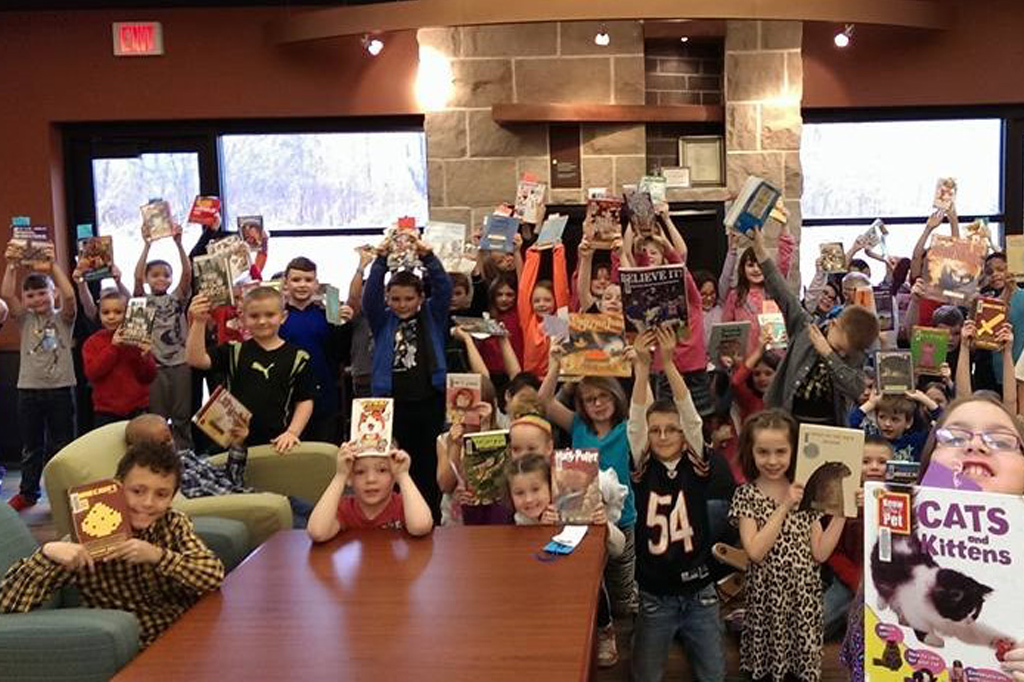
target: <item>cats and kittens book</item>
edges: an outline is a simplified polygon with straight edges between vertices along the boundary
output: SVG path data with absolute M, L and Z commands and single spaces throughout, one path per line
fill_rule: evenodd
M 860 486 L 863 464 L 864 432 L 859 429 L 802 424 L 799 430 L 795 482 L 804 484 L 805 488 L 800 507 L 801 511 L 811 509 L 835 516 L 856 517 L 858 513 L 856 501 L 856 491 Z
M 1009 682 L 1012 678 L 1000 669 L 1003 655 L 1024 632 L 1024 592 L 1019 587 L 1024 543 L 1024 498 L 1018 495 L 1001 495 L 963 488 L 957 489 L 929 486 L 905 486 L 870 482 L 865 485 L 864 601 L 865 673 L 870 682 L 903 682 L 919 671 L 929 671 L 931 679 L 967 682 Z

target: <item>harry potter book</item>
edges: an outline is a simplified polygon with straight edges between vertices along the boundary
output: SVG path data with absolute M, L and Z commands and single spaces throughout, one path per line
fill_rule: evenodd
M 943 235 L 933 235 L 929 248 L 924 276 L 927 297 L 943 301 L 965 306 L 978 292 L 978 283 L 987 249 L 985 243 L 970 239 L 960 239 Z
M 508 455 L 509 443 L 509 430 L 494 430 L 465 434 L 462 465 L 464 481 L 471 505 L 492 504 L 499 501 L 504 497 L 503 472 Z
M 551 476 L 551 497 L 561 523 L 586 525 L 591 523 L 594 515 L 603 503 L 598 479 L 599 471 L 599 452 L 595 449 L 566 449 L 555 451 Z
M 233 432 L 237 429 L 243 427 L 248 427 L 252 416 L 250 410 L 228 391 L 222 384 L 216 388 L 207 401 L 192 419 L 193 423 L 222 448 L 227 448 L 232 439 Z
M 142 234 L 145 241 L 151 242 L 164 238 L 173 236 L 175 231 L 169 203 L 161 199 L 154 199 L 140 208 L 142 216 Z
M 116 547 L 132 537 L 128 508 L 121 483 L 114 479 L 106 479 L 70 488 L 68 492 L 75 538 L 94 559 L 101 559 L 111 553 Z
M 151 345 L 156 311 L 156 305 L 146 297 L 135 297 L 128 300 L 124 321 L 120 329 L 120 339 L 122 343 L 138 346 L 144 346 Z
M 191 223 L 201 224 L 208 227 L 212 227 L 215 223 L 221 208 L 221 201 L 219 197 L 215 196 L 206 196 L 198 195 L 195 200 L 189 214 L 188 221 Z
M 996 298 L 980 297 L 976 300 L 974 320 L 976 325 L 975 348 L 987 350 L 998 350 L 1002 347 L 997 340 L 997 333 L 1001 326 L 1007 322 L 1007 305 L 1003 300 Z
M 631 376 L 631 364 L 625 355 L 626 345 L 623 337 L 625 326 L 623 316 L 616 314 L 607 314 L 569 313 L 569 342 L 566 353 L 561 362 L 561 374 L 568 376 L 603 376 L 626 377 Z
M 623 201 L 620 197 L 603 196 L 587 200 L 587 215 L 591 219 L 584 224 L 588 231 L 585 235 L 595 249 L 611 249 L 615 241 L 622 237 L 622 227 L 621 216 Z
M 826 273 L 842 273 L 848 270 L 845 253 L 842 242 L 825 242 L 820 245 L 821 263 L 822 271 Z
M 685 338 L 689 335 L 688 314 L 686 303 L 686 274 L 684 265 L 665 265 L 637 268 L 621 268 L 619 272 L 620 276 L 625 317 L 641 331 L 664 325 L 673 326 L 678 338 Z
M 914 326 L 911 332 L 910 343 L 916 374 L 941 375 L 941 367 L 946 361 L 950 340 L 950 330 L 943 328 L 937 328 Z
M 350 441 L 355 447 L 357 456 L 389 456 L 392 444 L 394 400 L 390 398 L 362 398 L 353 400 L 351 416 Z
M 223 253 L 194 257 L 193 262 L 194 277 L 198 285 L 198 291 L 209 298 L 211 309 L 224 305 L 234 305 L 233 280 L 228 255 Z
M 268 239 L 264 226 L 263 216 L 259 215 L 251 215 L 247 216 L 239 216 L 237 219 L 238 232 L 242 237 L 248 247 L 255 252 L 266 252 Z
M 915 383 L 912 354 L 908 351 L 878 351 L 876 355 L 876 366 L 877 386 L 880 393 L 901 395 L 915 388 Z
M 800 506 L 800 510 L 813 510 L 834 516 L 857 517 L 858 511 L 855 494 L 861 483 L 865 434 L 863 430 L 801 423 L 799 430 L 795 482 L 805 484 L 804 493 Z
M 480 249 L 508 253 L 513 253 L 515 249 L 515 235 L 519 232 L 520 223 L 519 219 L 511 216 L 492 214 L 487 216 L 480 245 Z
M 446 380 L 446 412 L 447 422 L 452 425 L 458 424 L 479 427 L 480 419 L 476 408 L 481 399 L 482 385 L 482 378 L 480 374 L 466 373 L 448 373 Z M 468 430 L 476 430 L 472 428 Z
M 727 228 L 731 228 L 745 234 L 755 228 L 760 228 L 764 226 L 782 195 L 781 191 L 763 179 L 755 176 L 749 176 L 727 212 L 724 222 Z
M 249 279 L 251 266 L 250 251 L 247 245 L 239 235 L 233 234 L 212 242 L 208 245 L 208 254 L 215 255 L 227 255 L 232 283 Z
M 1010 682 L 1014 679 L 1003 667 L 1005 653 L 1020 639 L 1020 615 L 1024 610 L 1024 592 L 1020 588 L 1024 515 L 1024 498 L 956 487 L 955 472 L 947 477 L 952 488 L 933 485 L 907 486 L 868 482 L 864 491 L 864 669 L 870 682 L 902 682 L 919 679 L 952 682 Z
M 518 184 L 513 216 L 522 222 L 538 225 L 544 221 L 546 184 L 534 181 L 522 180 Z

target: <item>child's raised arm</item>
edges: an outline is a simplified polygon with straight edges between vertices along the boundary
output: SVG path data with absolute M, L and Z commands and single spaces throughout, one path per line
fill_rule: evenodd
M 192 271 L 191 261 L 188 256 L 183 247 L 182 240 L 182 230 L 180 225 L 175 225 L 175 230 L 173 238 L 179 257 L 181 272 L 180 278 L 178 284 L 173 293 L 176 298 L 182 299 L 186 299 L 191 295 Z
M 59 264 L 54 261 L 47 265 L 58 292 L 60 293 L 61 299 L 60 315 L 66 321 L 73 322 L 77 314 L 77 308 L 74 287 Z
M 961 398 L 969 397 L 972 393 L 971 363 L 970 344 L 976 333 L 976 326 L 973 319 L 967 318 L 961 327 L 959 359 L 957 365 L 955 383 L 955 398 Z
M 464 429 L 463 425 L 458 423 L 452 425 L 448 432 L 439 435 L 436 441 L 437 464 L 436 479 L 441 492 L 449 494 L 453 493 L 460 483 L 458 470 L 461 465 L 461 460 L 463 448 L 463 437 Z
M 315 506 L 310 515 L 307 525 L 307 533 L 314 542 L 326 542 L 343 530 L 338 517 L 338 508 L 355 459 L 355 452 L 351 444 L 346 442 L 341 445 L 337 453 L 336 473 Z
M 791 339 L 800 331 L 809 324 L 809 316 L 800 303 L 798 298 L 788 285 L 766 249 L 762 230 L 756 228 L 751 230 L 754 253 L 763 272 L 765 291 L 778 305 L 785 319 L 787 333 Z
M 413 481 L 409 472 L 411 461 L 409 454 L 402 450 L 394 450 L 391 454 L 391 461 L 392 471 L 399 487 L 402 496 L 404 524 L 409 534 L 417 537 L 429 534 L 433 527 L 433 519 L 432 512 Z
M 96 303 L 80 269 L 77 265 L 72 274 L 72 279 L 76 286 L 79 300 L 86 318 L 94 322 L 98 322 L 98 312 Z
M 544 405 L 547 417 L 555 424 L 567 432 L 571 430 L 575 412 L 558 401 L 555 395 L 559 375 L 561 358 L 564 351 L 561 346 L 556 340 L 552 339 L 550 344 L 548 369 L 538 394 L 539 401 Z
M 374 259 L 373 249 L 367 247 L 361 247 L 358 249 L 359 259 L 359 264 L 350 282 L 347 304 L 353 309 L 353 316 L 360 315 L 362 308 L 363 276 L 366 268 Z
M 633 364 L 634 382 L 631 396 L 629 418 L 627 425 L 627 436 L 634 464 L 638 468 L 642 466 L 648 443 L 648 434 L 646 416 L 646 409 L 650 403 L 649 390 L 649 380 L 652 362 L 651 349 L 655 342 L 654 333 L 648 330 L 639 334 L 633 342 Z
M 1013 341 L 1013 329 L 1010 323 L 1004 321 L 997 335 L 997 339 L 1001 345 L 1003 365 L 1002 372 L 1003 400 L 1006 409 L 1012 414 L 1017 414 L 1017 394 L 1014 363 L 1012 355 Z
M 207 351 L 205 334 L 207 322 L 210 318 L 210 305 L 208 297 L 204 294 L 198 294 L 193 300 L 189 309 L 191 320 L 186 341 L 186 361 L 191 367 L 205 371 L 211 367 L 212 361 Z
M 594 302 L 590 287 L 590 282 L 592 275 L 592 266 L 594 251 L 593 247 L 587 237 L 583 237 L 579 243 L 578 252 L 577 279 L 576 284 L 579 302 L 579 310 L 584 312 L 588 310 Z
M 8 261 L 4 273 L 2 281 L 0 284 L 0 296 L 9 308 L 11 314 L 17 319 L 22 317 L 25 310 L 22 302 L 15 292 L 17 280 L 17 266 L 15 263 Z
M 820 519 L 814 522 L 811 527 L 811 546 L 813 559 L 819 564 L 827 561 L 835 549 L 841 537 L 842 532 L 845 526 L 846 518 L 842 516 L 833 516 L 824 530 Z
M 470 372 L 478 374 L 485 377 L 490 378 L 490 372 L 471 335 L 464 330 L 456 326 L 451 331 L 451 335 L 457 340 L 462 343 L 466 351 Z M 507 336 L 502 338 L 507 340 Z
M 744 516 L 739 518 L 739 533 L 742 544 L 750 559 L 756 563 L 761 563 L 768 554 L 781 533 L 786 517 L 790 511 L 798 506 L 803 494 L 803 484 L 791 483 L 787 495 L 783 503 L 778 505 L 763 527 L 758 529 L 756 519 Z
M 361 309 L 374 332 L 383 327 L 386 319 L 386 311 L 384 283 L 384 278 L 387 271 L 387 241 L 377 248 L 377 256 L 371 267 L 370 273 L 363 285 Z
M 146 270 L 146 266 L 151 245 L 151 241 L 145 241 L 140 257 L 136 265 L 134 273 L 134 282 L 133 293 L 135 297 L 140 297 L 146 294 L 144 289 Z

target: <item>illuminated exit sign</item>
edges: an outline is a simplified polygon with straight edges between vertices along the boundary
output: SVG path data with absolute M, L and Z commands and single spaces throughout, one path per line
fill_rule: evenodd
M 115 56 L 158 56 L 164 54 L 162 26 L 159 22 L 126 22 L 113 24 L 113 44 Z

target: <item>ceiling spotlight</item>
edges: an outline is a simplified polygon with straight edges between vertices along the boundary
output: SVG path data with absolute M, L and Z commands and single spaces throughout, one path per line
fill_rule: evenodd
M 384 47 L 384 42 L 379 38 L 368 34 L 363 36 L 361 43 L 364 49 L 372 56 L 376 56 L 380 54 Z
M 683 43 L 685 43 L 689 41 L 689 37 L 687 36 L 682 36 L 679 40 Z
M 854 24 L 846 24 L 843 30 L 837 33 L 834 37 L 834 42 L 836 47 L 843 48 L 847 47 L 850 44 L 854 29 Z
M 610 37 L 605 28 L 602 26 L 599 32 L 595 35 L 594 40 L 595 44 L 602 47 L 610 45 Z

